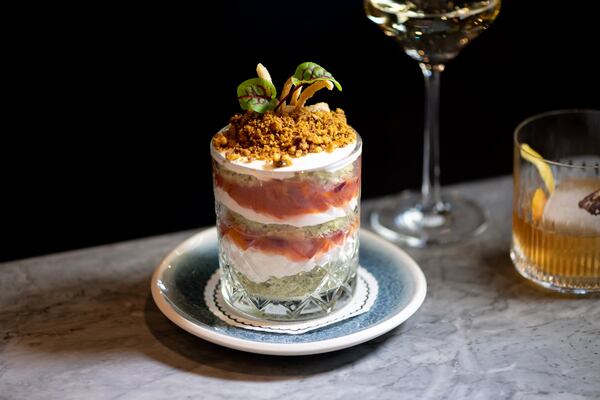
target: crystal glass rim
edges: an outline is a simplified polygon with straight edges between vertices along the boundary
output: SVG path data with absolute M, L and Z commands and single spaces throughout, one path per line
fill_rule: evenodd
M 412 11 L 413 14 L 419 18 L 432 18 L 430 17 L 437 18 L 447 16 L 450 14 L 456 13 L 456 10 L 450 10 L 452 11 L 440 12 L 426 12 Z M 490 8 L 502 3 L 502 0 L 492 0 L 494 1 L 484 8 Z M 364 3 L 366 3 L 370 0 L 364 0 Z M 485 7 L 480 7 L 483 8 Z
M 350 160 L 358 158 L 362 151 L 362 139 L 356 130 L 352 128 L 356 135 L 356 143 L 353 152 L 341 159 L 329 164 L 322 166 L 293 171 L 293 173 L 305 173 L 323 170 L 324 169 L 336 169 L 346 164 Z M 212 139 L 211 137 L 210 148 L 211 157 L 217 161 L 225 165 L 233 163 L 225 158 L 222 154 L 215 150 L 212 144 Z M 283 172 L 275 169 L 273 170 L 258 170 L 261 175 L 271 176 L 275 177 Z M 246 167 L 242 164 L 235 164 L 236 167 L 243 171 L 247 171 L 249 175 L 258 171 L 252 168 Z M 230 126 L 228 125 L 217 132 L 218 133 L 225 131 Z M 290 171 L 282 171 L 285 173 L 290 173 Z
M 591 165 L 587 166 L 567 164 L 541 157 L 525 149 L 521 149 L 522 142 L 521 144 L 518 137 L 522 129 L 527 125 L 533 122 L 547 117 L 559 115 L 572 114 L 576 115 L 595 114 L 600 118 L 600 110 L 590 109 L 563 109 L 561 110 L 556 110 L 540 113 L 527 118 L 518 125 L 515 129 L 513 137 L 515 147 L 527 153 L 532 157 L 543 161 L 549 164 L 565 168 L 586 170 L 589 169 L 595 169 L 599 166 Z

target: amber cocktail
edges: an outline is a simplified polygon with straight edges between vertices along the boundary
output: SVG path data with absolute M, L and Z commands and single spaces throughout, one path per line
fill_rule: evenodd
M 511 255 L 517 269 L 522 275 L 545 287 L 559 291 L 581 294 L 600 291 L 600 111 L 561 111 L 541 115 L 527 120 L 517 128 L 515 135 L 513 223 L 513 239 Z

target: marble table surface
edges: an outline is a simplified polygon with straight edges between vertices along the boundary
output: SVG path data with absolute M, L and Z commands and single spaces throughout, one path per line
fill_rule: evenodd
M 475 240 L 454 247 L 408 251 L 422 267 L 428 281 L 428 295 L 421 309 L 400 327 L 373 341 L 334 353 L 290 358 L 248 354 L 210 344 L 179 329 L 160 313 L 149 295 L 151 272 L 170 249 L 194 232 L 184 232 L 54 255 L 0 264 L 0 399 L 287 399 L 565 399 L 600 399 L 600 298 L 572 298 L 546 292 L 529 285 L 515 272 L 509 259 L 511 180 L 506 177 L 459 185 L 451 188 L 484 204 L 491 223 L 485 233 Z M 363 210 L 372 206 L 375 201 L 366 201 Z

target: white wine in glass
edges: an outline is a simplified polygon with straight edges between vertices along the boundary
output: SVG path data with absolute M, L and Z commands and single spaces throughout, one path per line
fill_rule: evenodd
M 397 199 L 373 210 L 370 217 L 372 228 L 389 240 L 418 247 L 459 242 L 482 232 L 485 226 L 485 215 L 476 204 L 457 195 L 442 195 L 439 180 L 439 98 L 440 76 L 447 62 L 457 56 L 461 49 L 488 27 L 499 14 L 501 0 L 469 1 L 412 0 L 365 0 L 365 10 L 368 18 L 379 26 L 387 36 L 393 37 L 400 43 L 407 55 L 418 61 L 424 76 L 426 91 L 422 193 L 405 192 Z

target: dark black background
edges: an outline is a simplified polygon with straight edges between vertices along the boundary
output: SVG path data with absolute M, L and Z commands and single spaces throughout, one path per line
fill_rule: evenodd
M 2 241 L 0 261 L 213 224 L 214 215 L 208 146 L 210 138 L 239 109 L 234 91 L 240 82 L 253 76 L 257 61 L 268 67 L 278 87 L 302 61 L 314 61 L 329 69 L 344 87 L 343 93 L 320 94 L 320 99 L 345 109 L 350 123 L 360 132 L 364 139 L 363 196 L 367 198 L 419 187 L 421 169 L 423 85 L 418 64 L 405 56 L 397 44 L 366 18 L 360 0 L 332 0 L 319 2 L 241 1 L 133 5 L 80 2 L 75 5 L 22 6 L 2 13 L 10 22 L 2 64 L 7 68 L 2 153 Z M 594 2 L 505 1 L 497 22 L 448 65 L 442 81 L 441 135 L 442 179 L 444 184 L 511 173 L 512 131 L 519 121 L 535 113 L 560 108 L 599 108 L 600 102 L 598 67 L 598 7 L 591 8 Z

